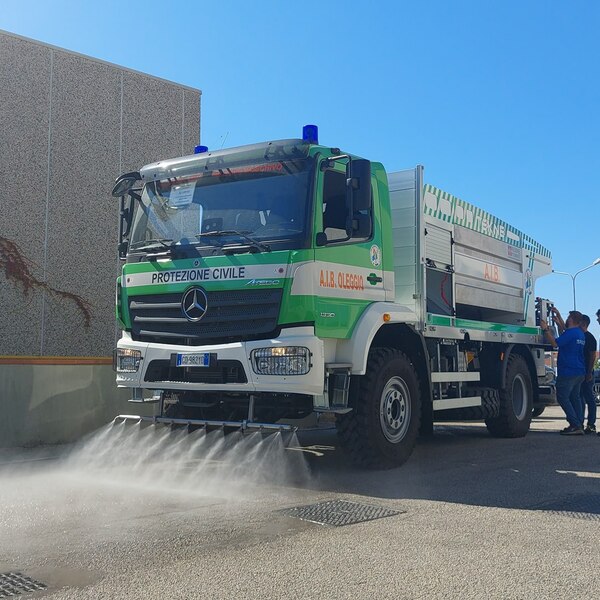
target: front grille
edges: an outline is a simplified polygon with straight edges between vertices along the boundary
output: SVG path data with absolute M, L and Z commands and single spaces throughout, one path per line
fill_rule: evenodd
M 189 383 L 224 384 L 235 383 L 247 383 L 247 378 L 243 366 L 239 361 L 233 360 L 214 360 L 210 367 L 174 367 L 169 360 L 154 360 L 149 363 L 145 376 L 145 382 L 166 382 Z
M 199 322 L 190 322 L 184 316 L 181 307 L 182 293 L 154 295 L 132 296 L 129 300 L 129 308 L 132 325 L 131 337 L 137 341 L 184 345 L 190 346 L 231 341 L 244 341 L 266 337 L 276 337 L 277 324 L 283 289 L 271 289 L 242 290 L 207 292 L 207 310 L 205 315 Z

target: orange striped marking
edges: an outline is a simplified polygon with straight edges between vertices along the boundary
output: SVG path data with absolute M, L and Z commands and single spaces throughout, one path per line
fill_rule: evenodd
M 112 365 L 112 357 L 77 357 L 71 356 L 67 357 L 55 356 L 0 356 L 0 365 L 4 364 L 13 365 Z

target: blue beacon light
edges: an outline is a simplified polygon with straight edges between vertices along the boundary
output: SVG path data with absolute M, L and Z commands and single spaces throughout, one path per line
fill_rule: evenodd
M 204 153 L 208 152 L 208 147 L 204 145 L 196 145 L 194 149 L 194 154 L 197 154 Z
M 302 137 L 303 141 L 310 143 L 318 144 L 318 127 L 315 125 L 309 125 L 304 125 L 302 132 Z

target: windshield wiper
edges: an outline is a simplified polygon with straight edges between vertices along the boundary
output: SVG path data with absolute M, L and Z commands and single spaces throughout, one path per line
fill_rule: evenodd
M 163 247 L 171 249 L 173 245 L 173 240 L 169 238 L 156 238 L 154 239 L 144 240 L 143 244 L 133 246 L 131 250 L 144 250 L 153 249 L 157 247 Z
M 172 257 L 175 249 L 175 246 L 172 239 L 168 238 L 158 238 L 154 239 L 146 240 L 142 244 L 131 248 L 131 252 L 145 252 L 146 259 L 151 261 L 166 257 Z
M 196 237 L 200 242 L 205 237 L 213 237 L 215 234 L 215 232 L 210 232 L 206 233 L 197 234 L 193 237 Z M 226 244 L 223 241 L 215 239 L 211 239 L 210 242 L 214 243 L 217 247 L 222 247 Z M 220 232 L 216 232 L 219 233 L 220 235 Z
M 251 232 L 244 231 L 232 230 L 220 230 L 216 231 L 211 231 L 203 233 L 200 233 L 195 236 L 199 239 L 206 237 L 215 237 L 229 235 L 236 235 L 240 237 L 248 242 L 253 246 L 265 252 L 270 252 L 271 250 L 270 246 L 246 234 Z

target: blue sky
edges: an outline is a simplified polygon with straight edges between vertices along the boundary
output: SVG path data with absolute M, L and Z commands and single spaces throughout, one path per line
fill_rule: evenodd
M 594 1 L 546 2 L 508 0 L 501 3 L 482 1 L 302 1 L 162 1 L 90 3 L 60 0 L 2 0 L 0 28 L 201 89 L 202 95 L 202 142 L 212 147 L 298 136 L 304 123 L 318 123 L 321 141 L 384 163 L 389 171 L 424 163 L 427 181 L 485 209 L 531 235 L 552 250 L 555 269 L 574 273 L 600 257 L 599 183 L 600 171 L 600 78 L 600 3 Z M 599 265 L 577 277 L 577 308 L 593 317 L 600 304 L 600 269 Z M 555 300 L 564 313 L 572 307 L 571 278 L 552 274 L 538 283 L 537 293 Z

